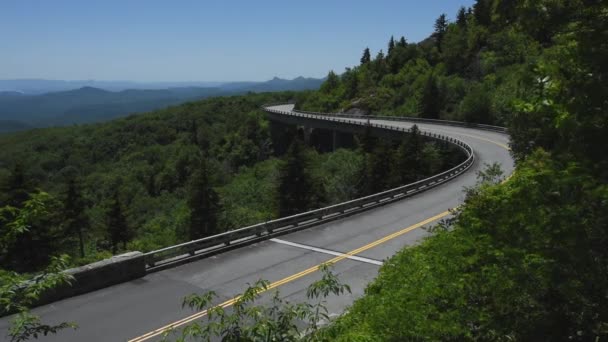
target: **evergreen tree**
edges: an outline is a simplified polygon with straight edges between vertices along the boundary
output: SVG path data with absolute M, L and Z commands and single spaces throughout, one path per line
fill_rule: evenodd
M 197 121 L 193 119 L 192 121 L 191 119 L 190 132 L 190 139 L 192 144 L 198 146 L 198 126 L 196 122 Z
M 328 94 L 335 90 L 339 87 L 340 81 L 339 77 L 336 74 L 333 70 L 328 73 L 326 80 L 321 86 L 319 90 L 323 93 Z
M 131 234 L 123 208 L 119 196 L 119 192 L 115 191 L 111 202 L 109 210 L 107 213 L 107 226 L 112 252 L 116 255 L 119 243 L 123 243 L 123 249 L 126 249 L 126 244 L 131 238 Z
M 370 125 L 366 125 L 364 133 L 360 136 L 358 140 L 360 149 L 365 153 L 370 153 L 375 149 L 376 143 L 376 138 L 372 136 L 371 129 L 372 129 Z
M 421 168 L 421 155 L 424 144 L 417 125 L 415 125 L 411 128 L 410 132 L 403 140 L 397 151 L 397 156 L 393 170 L 396 174 L 392 177 L 398 185 L 406 185 L 424 177 Z
M 383 76 L 387 74 L 388 70 L 387 60 L 386 59 L 384 54 L 382 50 L 380 50 L 376 56 L 372 64 L 372 69 L 375 73 L 375 77 L 377 81 L 381 80 Z
M 344 85 L 345 91 L 344 95 L 347 99 L 351 99 L 356 97 L 358 92 L 359 83 L 358 81 L 358 77 L 357 73 L 349 68 L 346 68 L 346 70 L 342 76 L 342 81 Z
M 407 42 L 404 36 L 402 36 L 399 41 L 397 45 L 401 47 L 405 47 L 407 46 Z
M 360 62 L 361 62 L 361 65 L 368 64 L 371 60 L 371 54 L 369 48 L 366 48 L 363 53 L 363 57 L 362 55 Z
M 490 0 L 477 0 L 473 7 L 473 11 L 474 17 L 477 23 L 486 27 L 491 24 L 491 7 Z
M 462 28 L 466 28 L 467 24 L 467 19 L 466 8 L 463 6 L 461 6 L 458 11 L 457 16 L 456 22 L 458 26 Z
M 86 205 L 81 193 L 80 187 L 75 177 L 71 177 L 68 181 L 67 188 L 64 199 L 63 208 L 67 232 L 71 236 L 75 234 L 78 236 L 79 251 L 81 257 L 85 257 L 84 238 L 84 233 L 88 227 L 89 223 L 88 219 L 85 213 Z
M 433 34 L 434 38 L 435 37 L 438 49 L 441 51 L 441 44 L 445 35 L 447 31 L 448 25 L 448 21 L 446 15 L 447 14 L 441 14 L 436 21 L 434 26 L 435 30 Z
M 394 184 L 391 180 L 391 172 L 393 161 L 393 151 L 389 143 L 383 142 L 379 142 L 376 146 L 372 153 L 367 153 L 366 158 L 364 174 L 361 184 L 361 195 L 364 196 L 380 192 L 388 189 Z
M 29 192 L 30 188 L 31 188 L 26 179 L 24 168 L 21 163 L 16 163 L 13 167 L 4 190 L 6 196 L 2 204 L 11 206 L 16 208 L 20 208 L 23 202 L 29 199 Z
M 213 188 L 210 181 L 208 165 L 205 159 L 202 158 L 199 167 L 193 174 L 189 186 L 188 204 L 190 211 L 189 239 L 193 240 L 209 236 L 217 232 L 217 218 L 219 210 L 219 196 Z
M 309 169 L 308 165 L 309 163 L 305 151 L 305 144 L 299 139 L 295 139 L 288 150 L 286 157 L 285 164 L 282 168 L 279 183 L 279 215 L 282 217 L 293 215 L 311 209 L 317 205 L 318 198 L 316 194 L 316 189 L 312 179 L 307 170 Z
M 395 47 L 395 41 L 393 36 L 391 36 L 391 37 L 388 44 L 387 55 L 390 56 L 393 51 Z
M 430 74 L 427 80 L 423 89 L 422 94 L 419 105 L 420 115 L 425 118 L 435 119 L 439 119 L 439 114 L 441 107 L 440 94 L 436 79 L 434 75 Z

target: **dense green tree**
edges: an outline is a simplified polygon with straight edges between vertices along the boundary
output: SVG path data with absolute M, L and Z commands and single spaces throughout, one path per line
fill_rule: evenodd
M 81 192 L 82 192 L 79 182 L 75 177 L 71 177 L 68 181 L 66 192 L 64 196 L 63 207 L 64 224 L 66 225 L 67 233 L 69 236 L 77 235 L 80 257 L 85 257 L 85 233 L 89 225 L 89 221 L 85 211 L 86 209 L 86 204 Z
M 456 24 L 462 28 L 466 28 L 467 26 L 467 17 L 466 8 L 463 6 L 461 6 L 458 11 L 457 14 Z
M 0 235 L 2 239 L 0 251 L 0 263 L 3 268 L 21 273 L 37 271 L 47 266 L 52 255 L 58 255 L 65 240 L 66 234 L 61 224 L 59 213 L 61 212 L 61 203 L 50 194 L 42 192 L 28 194 L 28 199 L 17 208 L 10 206 L 0 207 Z
M 3 203 L 0 202 L 0 204 L 9 205 L 16 208 L 21 207 L 22 203 L 29 198 L 29 193 L 32 188 L 26 177 L 24 166 L 21 162 L 16 162 L 10 172 L 10 174 L 3 189 L 4 195 Z
M 446 14 L 441 14 L 437 19 L 434 25 L 434 31 L 433 36 L 435 37 L 438 48 L 440 52 L 442 49 L 441 47 L 443 40 L 448 28 L 448 22 Z
M 459 110 L 461 114 L 462 119 L 467 122 L 491 124 L 493 123 L 492 111 L 492 100 L 487 92 L 479 86 L 476 86 L 474 90 L 468 93 L 461 102 Z
M 309 162 L 304 143 L 299 139 L 295 139 L 292 143 L 285 157 L 285 163 L 281 171 L 278 190 L 279 216 L 282 217 L 293 215 L 313 208 L 318 201 L 318 188 L 309 173 Z
M 473 11 L 474 17 L 477 23 L 484 26 L 488 26 L 491 24 L 492 8 L 492 0 L 477 0 L 473 6 Z M 510 1 L 506 0 L 504 1 Z
M 360 61 L 362 66 L 363 65 L 368 64 L 371 60 L 371 54 L 369 48 L 365 48 L 365 49 L 362 56 Z
M 331 71 L 330 71 L 327 76 L 325 81 L 322 85 L 320 89 L 321 92 L 328 94 L 334 91 L 339 87 L 340 81 L 340 80 L 338 76 L 335 72 Z
M 127 244 L 132 237 L 131 229 L 127 222 L 127 218 L 124 211 L 123 205 L 121 202 L 119 192 L 115 190 L 110 205 L 107 212 L 107 229 L 110 245 L 111 245 L 112 253 L 116 254 L 119 248 L 119 244 L 122 243 L 124 249 L 126 250 Z
M 193 240 L 212 235 L 217 232 L 217 218 L 219 210 L 219 198 L 217 192 L 214 190 L 210 181 L 210 172 L 208 163 L 203 157 L 198 167 L 194 172 L 190 181 L 188 197 L 188 205 L 190 212 L 189 239 Z
M 424 147 L 424 143 L 417 125 L 413 125 L 409 134 L 405 137 L 397 150 L 395 159 L 395 165 L 392 171 L 394 174 L 393 178 L 397 185 L 405 185 L 413 182 L 424 176 L 422 169 L 422 150 Z
M 387 55 L 390 56 L 393 51 L 395 47 L 395 41 L 393 36 L 392 35 L 389 41 L 387 51 Z
M 349 68 L 346 68 L 346 71 L 342 74 L 341 79 L 342 84 L 344 85 L 345 97 L 349 99 L 355 98 L 357 96 L 358 92 L 359 85 L 358 76 L 356 72 Z
M 370 153 L 375 149 L 377 141 L 377 138 L 372 135 L 372 129 L 371 125 L 366 125 L 365 128 L 364 132 L 357 137 L 358 139 L 358 145 L 361 150 L 365 153 Z
M 436 77 L 431 73 L 427 78 L 420 98 L 419 107 L 420 115 L 425 118 L 438 119 L 441 107 L 441 96 L 437 82 Z
M 402 36 L 397 44 L 400 47 L 404 48 L 408 45 L 407 44 L 406 40 L 404 36 Z
M 364 196 L 387 190 L 394 185 L 391 175 L 394 161 L 394 150 L 390 144 L 381 140 L 371 153 L 366 154 L 366 159 L 360 183 L 360 195 Z

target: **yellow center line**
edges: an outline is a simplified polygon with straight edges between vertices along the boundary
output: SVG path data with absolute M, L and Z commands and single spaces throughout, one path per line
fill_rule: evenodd
M 342 255 L 333 258 L 321 264 L 318 264 L 302 271 L 272 283 L 264 290 L 259 293 L 262 293 L 301 278 L 317 271 L 322 264 L 333 264 L 365 251 L 410 232 L 432 222 L 448 216 L 451 212 L 448 210 L 384 237 Z M 204 310 L 162 327 L 130 340 L 127 342 L 142 342 L 162 334 L 171 329 L 182 326 L 207 315 L 208 310 Z M 229 307 L 239 300 L 240 295 L 215 306 L 224 308 Z M 462 135 L 490 142 L 508 150 L 510 148 L 503 144 L 477 136 L 462 134 Z M 506 182 L 511 176 L 510 174 L 502 183 Z
M 308 275 L 317 271 L 322 264 L 332 264 L 347 259 L 348 256 L 352 256 L 375 247 L 383 243 L 410 232 L 425 225 L 449 215 L 450 211 L 445 211 L 441 213 L 394 233 L 344 254 L 331 259 L 321 264 L 318 264 L 300 272 L 287 277 L 272 283 L 268 286 L 266 290 L 260 292 L 265 292 Z M 162 327 L 141 336 L 129 340 L 129 342 L 141 342 L 160 335 L 166 331 L 189 323 L 206 315 L 208 311 L 204 310 Z M 241 296 L 237 296 L 216 306 L 225 308 L 234 304 Z

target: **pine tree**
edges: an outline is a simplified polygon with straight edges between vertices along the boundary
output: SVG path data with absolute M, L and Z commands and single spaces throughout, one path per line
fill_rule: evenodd
M 79 251 L 81 257 L 85 257 L 84 238 L 84 232 L 87 230 L 89 223 L 88 219 L 85 213 L 86 205 L 84 200 L 81 194 L 81 190 L 75 177 L 71 177 L 68 181 L 63 207 L 64 215 L 66 224 L 67 232 L 70 235 L 76 234 L 78 237 Z
M 295 139 L 289 148 L 287 153 L 284 167 L 282 168 L 279 183 L 279 215 L 282 217 L 293 215 L 311 209 L 317 205 L 318 198 L 316 194 L 315 187 L 312 179 L 308 173 L 308 161 L 305 152 L 305 144 L 299 139 Z
M 424 144 L 417 125 L 414 125 L 411 129 L 409 134 L 406 135 L 403 140 L 397 151 L 397 155 L 394 168 L 393 169 L 396 173 L 393 178 L 397 183 L 397 185 L 405 185 L 416 181 L 424 176 L 421 169 L 421 155 Z
M 206 161 L 203 157 L 198 168 L 193 174 L 189 186 L 188 204 L 190 211 L 189 239 L 193 240 L 212 235 L 217 232 L 217 217 L 219 209 L 219 196 L 213 188 L 209 178 L 209 169 Z
M 439 89 L 434 75 L 430 74 L 425 85 L 423 89 L 422 94 L 419 105 L 420 115 L 425 118 L 438 119 L 441 106 L 441 102 Z
M 458 26 L 462 28 L 466 28 L 467 24 L 467 19 L 466 8 L 463 6 L 461 6 L 458 11 L 457 15 L 457 19 L 456 22 Z
M 440 52 L 441 50 L 441 44 L 445 35 L 447 31 L 448 25 L 448 21 L 446 15 L 447 14 L 441 14 L 436 21 L 434 26 L 435 30 L 433 34 L 433 35 L 436 39 L 437 46 L 439 50 Z
M 376 138 L 372 136 L 372 132 L 371 131 L 372 129 L 370 125 L 366 125 L 365 128 L 364 133 L 360 136 L 359 141 L 359 146 L 364 153 L 370 153 L 375 149 L 376 143 Z
M 391 36 L 391 37 L 388 44 L 387 55 L 390 56 L 393 51 L 395 47 L 395 41 L 393 36 Z
M 23 165 L 20 163 L 16 163 L 13 168 L 9 177 L 7 183 L 3 192 L 6 194 L 3 202 L 6 203 L 0 203 L 2 205 L 8 205 L 16 208 L 20 208 L 25 201 L 29 199 L 29 194 L 30 186 L 27 181 Z
M 123 244 L 123 249 L 126 249 L 126 244 L 131 239 L 131 235 L 119 196 L 118 191 L 115 191 L 107 215 L 107 227 L 113 254 L 117 254 L 119 242 Z
M 380 192 L 386 190 L 394 184 L 391 180 L 391 172 L 393 161 L 393 152 L 391 146 L 387 143 L 383 142 L 379 142 L 374 149 L 372 153 L 367 153 L 366 158 L 364 174 L 360 187 L 361 191 L 360 195 L 364 196 Z
M 372 69 L 375 73 L 375 75 L 373 75 L 377 78 L 378 82 L 383 76 L 387 74 L 388 70 L 387 60 L 386 59 L 384 54 L 382 50 L 380 50 L 377 54 L 372 64 Z
M 407 46 L 407 42 L 404 36 L 402 36 L 399 41 L 398 44 L 398 46 L 402 47 L 406 47 Z
M 362 55 L 360 62 L 361 60 L 361 65 L 368 64 L 371 60 L 371 54 L 369 48 L 367 48 L 364 50 L 363 57 Z
M 342 76 L 342 82 L 344 85 L 345 92 L 344 95 L 347 99 L 351 99 L 357 96 L 359 84 L 358 79 L 358 74 L 350 68 L 346 68 L 346 70 Z
M 196 120 L 192 119 L 194 120 L 191 120 L 190 131 L 190 139 L 192 144 L 198 146 L 198 126 Z
M 321 86 L 319 90 L 323 93 L 328 94 L 338 88 L 340 84 L 340 79 L 333 70 L 328 73 L 326 80 Z
M 488 27 L 491 23 L 491 5 L 490 0 L 477 0 L 473 7 L 473 13 L 476 21 L 478 24 Z

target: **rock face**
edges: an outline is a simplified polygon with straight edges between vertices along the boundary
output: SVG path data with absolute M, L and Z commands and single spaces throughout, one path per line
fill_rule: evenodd
M 368 115 L 370 114 L 369 110 L 364 109 L 355 107 L 351 107 L 345 111 L 346 114 L 359 115 Z

